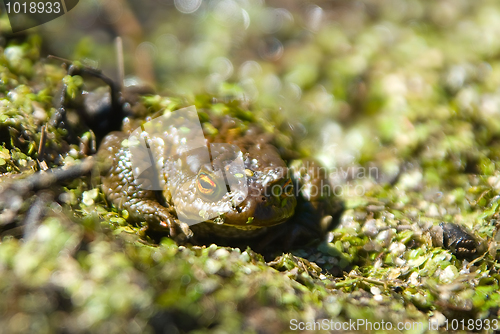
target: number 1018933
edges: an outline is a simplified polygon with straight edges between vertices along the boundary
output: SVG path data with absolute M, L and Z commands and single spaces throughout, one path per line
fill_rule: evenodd
M 13 34 L 48 22 L 64 15 L 78 4 L 79 0 L 3 0 L 5 11 L 9 19 Z
M 5 3 L 7 14 L 15 13 L 16 14 L 22 13 L 25 14 L 36 14 L 34 13 L 43 14 L 48 14 L 55 13 L 57 14 L 61 12 L 61 3 L 57 1 L 53 2 L 48 1 L 46 2 L 41 1 L 39 2 L 7 2 Z

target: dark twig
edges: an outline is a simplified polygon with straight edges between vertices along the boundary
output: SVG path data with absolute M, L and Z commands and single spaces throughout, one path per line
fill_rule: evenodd
M 40 141 L 38 149 L 38 154 L 37 158 L 38 164 L 41 170 L 47 170 L 48 168 L 47 164 L 46 164 L 44 156 L 45 150 L 45 145 L 47 137 L 46 129 L 46 125 L 43 125 L 41 131 Z
M 111 114 L 109 115 L 109 119 L 122 119 L 122 106 L 120 92 L 122 83 L 118 84 L 114 82 L 111 78 L 103 74 L 101 70 L 86 66 L 81 65 L 77 66 L 70 60 L 52 55 L 47 58 L 59 60 L 69 66 L 68 71 L 68 75 L 73 76 L 75 75 L 86 74 L 93 76 L 101 80 L 110 87 L 111 99 Z M 67 86 L 64 84 L 60 101 L 58 101 L 59 106 L 55 114 L 55 118 L 52 122 L 57 124 L 62 121 L 67 123 L 66 112 L 64 105 Z
M 34 191 L 46 189 L 54 184 L 77 178 L 90 173 L 95 163 L 95 158 L 89 157 L 79 164 L 73 165 L 67 168 L 59 168 L 44 172 L 39 172 L 18 181 L 13 184 L 14 189 L 23 192 Z
M 0 226 L 5 226 L 14 222 L 17 214 L 23 205 L 24 199 L 30 192 L 34 192 L 48 188 L 58 183 L 74 179 L 89 174 L 95 166 L 95 160 L 92 156 L 80 163 L 66 168 L 59 168 L 47 171 L 41 171 L 22 179 L 18 179 L 14 181 L 0 184 Z
M 117 64 L 119 80 L 119 85 L 118 83 L 120 93 L 123 95 L 123 91 L 125 75 L 124 63 L 123 46 L 122 38 L 120 37 L 116 37 L 115 41 L 117 57 Z

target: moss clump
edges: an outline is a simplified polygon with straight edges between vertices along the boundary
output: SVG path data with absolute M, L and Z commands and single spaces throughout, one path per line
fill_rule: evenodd
M 498 252 L 500 245 L 498 230 L 499 208 L 500 103 L 497 90 L 500 82 L 499 41 L 500 6 L 488 0 L 471 3 L 409 1 L 394 10 L 395 2 L 320 5 L 337 20 L 327 20 L 315 29 L 290 22 L 303 22 L 303 17 L 290 8 L 292 20 L 271 36 L 281 41 L 283 54 L 279 61 L 263 57 L 251 62 L 237 57 L 231 42 L 215 48 L 219 41 L 247 39 L 251 49 L 263 33 L 252 25 L 246 34 L 220 23 L 220 17 L 214 14 L 192 25 L 182 25 L 182 33 L 206 36 L 209 43 L 177 44 L 179 54 L 188 55 L 201 50 L 209 55 L 196 66 L 181 61 L 168 50 L 160 54 L 156 64 L 160 85 L 185 94 L 186 98 L 151 95 L 140 97 L 141 112 L 148 116 L 195 102 L 203 121 L 208 119 L 203 109 L 236 115 L 244 125 L 258 120 L 269 131 L 282 134 L 278 139 L 284 148 L 314 155 L 328 167 L 346 205 L 341 223 L 323 243 L 294 250 L 268 262 L 252 250 L 215 246 L 181 248 L 165 237 L 158 245 L 145 237 L 141 228 L 126 224 L 127 212 L 111 211 L 93 178 L 84 177 L 10 201 L 17 211 L 4 207 L 0 196 L 0 293 L 1 327 L 10 332 L 197 332 L 288 332 L 296 327 L 316 331 L 315 320 L 325 326 L 357 320 L 373 323 L 407 324 L 406 333 L 424 333 L 438 323 L 440 332 L 455 319 L 471 332 L 470 320 L 497 320 L 500 306 Z M 54 100 L 63 81 L 69 86 L 67 100 L 77 99 L 87 82 L 76 76 L 70 78 L 60 64 L 40 60 L 41 37 L 29 34 L 24 38 L 0 37 L 0 195 L 11 181 L 42 169 L 41 160 L 50 168 L 69 166 L 88 155 L 79 148 L 92 137 L 73 109 L 69 107 L 69 132 L 50 123 L 58 108 Z M 477 252 L 466 259 L 453 250 L 437 246 L 433 233 L 441 222 L 463 225 L 478 243 Z M 212 60 L 230 59 L 239 73 L 212 84 Z M 268 7 L 256 5 L 245 10 L 252 20 L 265 12 Z M 45 209 L 43 219 L 30 210 L 36 204 Z M 87 58 L 94 55 L 81 44 L 77 51 Z M 46 139 L 42 158 L 38 147 L 44 130 Z M 390 332 L 387 327 L 379 330 L 363 328 L 368 332 Z M 290 135 L 301 139 L 299 145 L 291 144 Z M 6 24 L 5 15 L 0 16 L 0 31 Z M 206 130 L 216 135 L 216 129 L 205 123 Z

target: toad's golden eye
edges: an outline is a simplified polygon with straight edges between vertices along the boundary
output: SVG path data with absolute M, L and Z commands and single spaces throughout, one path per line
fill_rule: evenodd
M 283 184 L 282 189 L 282 193 L 281 197 L 287 197 L 292 195 L 293 193 L 293 184 L 291 179 L 289 179 Z
M 197 182 L 197 186 L 198 190 L 201 194 L 210 196 L 211 195 L 215 193 L 217 189 L 217 184 L 212 176 L 208 174 L 205 172 L 200 172 L 198 176 Z

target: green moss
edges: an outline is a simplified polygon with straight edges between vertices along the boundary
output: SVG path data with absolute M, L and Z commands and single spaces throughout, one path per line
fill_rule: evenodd
M 11 332 L 121 332 L 153 332 L 156 326 L 184 332 L 290 332 L 291 319 L 304 322 L 313 320 L 419 322 L 424 328 L 406 332 L 425 333 L 432 319 L 497 319 L 500 305 L 498 249 L 499 185 L 499 100 L 496 95 L 500 79 L 498 26 L 500 9 L 492 1 L 479 1 L 472 4 L 411 1 L 395 9 L 392 2 L 342 8 L 350 19 L 324 23 L 315 34 L 291 23 L 278 32 L 285 48 L 282 60 L 259 59 L 240 67 L 251 53 L 236 53 L 229 42 L 240 31 L 214 14 L 192 24 L 181 24 L 182 32 L 163 25 L 159 30 L 180 35 L 176 51 L 184 55 L 203 54 L 205 58 L 195 65 L 172 56 L 171 50 L 162 50 L 155 64 L 159 79 L 158 85 L 185 96 L 146 95 L 140 99 L 146 113 L 153 116 L 193 104 L 197 107 L 205 130 L 215 136 L 218 132 L 210 125 L 207 111 L 239 117 L 241 130 L 253 122 L 260 122 L 268 132 L 275 133 L 282 148 L 317 156 L 330 168 L 377 168 L 377 176 L 336 180 L 346 189 L 362 186 L 363 194 L 347 190 L 340 195 L 347 206 L 338 228 L 331 232 L 327 241 L 297 249 L 266 262 L 258 252 L 216 246 L 180 247 L 166 237 L 158 244 L 144 235 L 142 227 L 127 225 L 128 212 L 110 209 L 95 181 L 80 178 L 53 190 L 53 198 L 46 203 L 46 217 L 38 222 L 34 234 L 15 239 L 24 232 L 5 228 L 0 250 L 1 326 Z M 87 79 L 69 75 L 57 64 L 39 60 L 42 37 L 30 33 L 26 38 L 5 39 L 0 50 L 0 186 L 18 175 L 40 170 L 38 150 L 43 125 L 47 125 L 44 160 L 49 167 L 68 165 L 82 157 L 67 131 L 49 123 L 57 110 L 53 102 L 63 81 L 68 87 L 67 100 L 77 100 Z M 468 260 L 436 245 L 433 228 L 443 221 L 465 225 L 479 242 L 478 253 Z M 230 58 L 235 74 L 212 86 L 208 79 L 216 57 Z M 109 52 L 90 37 L 77 40 L 76 58 L 97 58 Z M 251 51 L 262 50 L 251 42 L 263 35 L 252 23 L 244 40 Z M 35 197 L 23 198 L 17 223 L 22 223 Z M 255 5 L 245 9 L 252 22 L 263 15 L 266 7 Z M 207 38 L 206 44 L 184 45 L 186 36 L 196 33 Z M 83 124 L 72 124 L 78 135 L 88 141 L 92 136 Z M 5 31 L 6 15 L 0 16 L 0 31 Z M 294 12 L 295 23 L 304 18 Z

